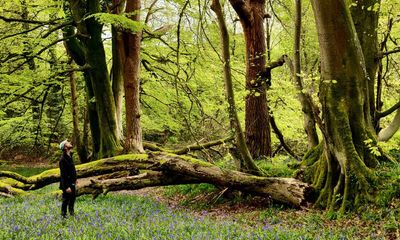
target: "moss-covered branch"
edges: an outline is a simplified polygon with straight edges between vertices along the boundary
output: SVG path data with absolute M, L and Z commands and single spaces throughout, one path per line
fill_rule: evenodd
M 140 168 L 145 168 L 148 164 L 142 165 L 142 163 L 146 161 L 147 156 L 138 154 L 139 155 L 123 155 L 127 157 L 125 158 L 118 157 L 114 158 L 108 158 L 84 164 L 81 164 L 76 166 L 78 177 L 81 178 L 92 176 L 100 175 L 125 170 L 134 170 Z M 58 168 L 56 169 L 51 169 L 30 177 L 25 177 L 16 173 L 8 171 L 0 171 L 0 177 L 7 177 L 18 181 L 22 183 L 31 185 L 30 190 L 34 190 L 59 181 L 60 177 L 60 172 Z M 133 162 L 136 164 L 129 164 L 129 162 Z
M 168 149 L 160 147 L 153 143 L 149 142 L 143 142 L 143 147 L 148 150 L 153 151 L 157 151 L 171 153 L 179 155 L 187 154 L 187 152 L 207 149 L 212 147 L 224 144 L 233 140 L 235 138 L 231 137 L 227 137 L 225 138 L 216 140 L 201 144 L 194 144 L 178 149 Z
M 0 181 L 0 191 L 1 195 L 0 196 L 8 197 L 15 196 L 23 196 L 28 194 L 25 191 L 18 188 L 13 187 L 8 184 L 4 183 L 5 182 Z

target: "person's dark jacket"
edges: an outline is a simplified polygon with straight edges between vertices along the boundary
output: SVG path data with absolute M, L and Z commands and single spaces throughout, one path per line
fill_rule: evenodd
M 68 155 L 64 152 L 61 157 L 59 163 L 61 179 L 60 180 L 60 188 L 61 190 L 65 190 L 75 185 L 77 178 L 75 166 L 72 157 L 72 153 L 71 156 Z

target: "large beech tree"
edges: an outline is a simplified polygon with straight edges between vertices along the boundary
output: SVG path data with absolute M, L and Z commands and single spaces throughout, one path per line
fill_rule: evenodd
M 350 12 L 348 3 L 344 0 L 313 0 L 312 4 L 317 26 L 320 47 L 321 63 L 321 74 L 320 99 L 322 107 L 322 130 L 324 137 L 323 143 L 309 152 L 305 157 L 303 165 L 307 166 L 305 174 L 320 193 L 316 203 L 330 210 L 334 210 L 339 206 L 342 213 L 352 205 L 357 205 L 368 198 L 372 191 L 372 185 L 375 178 L 372 168 L 376 166 L 378 160 L 376 155 L 372 154 L 371 148 L 376 142 L 376 136 L 373 126 L 370 112 L 368 75 L 363 53 Z
M 270 156 L 271 152 L 271 140 L 269 114 L 268 111 L 266 89 L 266 83 L 262 73 L 265 72 L 266 64 L 266 39 L 264 27 L 264 20 L 267 15 L 265 12 L 265 0 L 255 1 L 257 0 L 229 0 L 238 15 L 243 28 L 246 45 L 246 89 L 250 91 L 246 98 L 245 115 L 245 125 L 246 139 L 249 150 L 253 157 L 266 156 Z
M 123 34 L 123 47 L 120 52 L 120 54 L 123 60 L 123 72 L 125 96 L 126 116 L 126 128 L 125 149 L 129 151 L 132 150 L 138 152 L 144 152 L 142 140 L 142 132 L 140 122 L 140 103 L 139 99 L 140 85 L 139 75 L 140 71 L 140 58 L 141 34 L 141 30 L 135 33 L 125 32 Z M 141 0 L 132 0 L 127 2 L 126 7 L 126 13 L 132 14 L 129 18 L 134 21 L 139 22 L 140 18 Z
M 96 111 L 90 111 L 91 116 L 90 118 L 91 128 L 96 128 L 97 132 L 92 130 L 92 138 L 98 137 L 99 143 L 98 149 L 94 146 L 94 157 L 102 157 L 114 155 L 119 146 L 119 142 L 116 110 L 114 98 L 110 80 L 110 76 L 107 67 L 105 52 L 102 37 L 101 38 L 103 25 L 92 16 L 88 16 L 100 12 L 101 8 L 99 0 L 89 0 L 86 2 L 78 0 L 70 0 L 68 6 L 72 17 L 76 25 L 76 38 L 69 40 L 67 44 L 73 58 L 78 64 L 87 66 L 86 77 L 86 83 L 90 98 L 93 94 L 93 98 L 88 100 L 95 103 Z M 93 135 L 94 133 L 100 135 Z
M 139 99 L 140 85 L 139 77 L 140 69 L 140 57 L 141 35 L 141 31 L 133 32 L 112 26 L 112 46 L 113 60 L 112 75 L 113 89 L 117 111 L 117 115 L 119 131 L 122 132 L 122 105 L 123 91 L 125 94 L 126 125 L 126 132 L 124 148 L 128 151 L 143 152 L 142 133 L 140 122 L 140 103 Z M 113 0 L 113 6 L 112 13 L 117 14 L 126 13 L 129 17 L 129 19 L 137 23 L 140 21 L 140 16 L 141 0 L 135 0 L 130 1 L 120 0 Z

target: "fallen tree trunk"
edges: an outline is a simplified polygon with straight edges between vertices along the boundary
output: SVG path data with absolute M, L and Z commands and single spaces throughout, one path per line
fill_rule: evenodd
M 139 158 L 146 157 L 139 154 L 132 157 L 132 158 L 128 160 L 122 159 L 121 161 L 118 157 L 114 158 L 109 158 L 103 159 L 88 163 L 82 164 L 76 166 L 77 174 L 78 178 L 82 178 L 87 177 L 94 176 L 111 173 L 124 170 L 128 170 L 134 172 L 139 168 L 146 168 L 140 162 Z M 56 182 L 59 182 L 60 178 L 60 173 L 58 168 L 54 169 L 47 170 L 39 174 L 30 177 L 26 177 L 14 172 L 6 171 L 0 171 L 0 177 L 7 177 L 28 185 L 30 185 L 29 190 L 35 190 Z M 134 161 L 139 160 L 133 164 L 128 164 L 129 161 Z
M 306 203 L 309 199 L 312 188 L 307 184 L 291 178 L 281 178 L 261 177 L 231 170 L 222 169 L 212 164 L 193 158 L 167 153 L 157 153 L 153 154 L 135 154 L 123 155 L 111 158 L 103 159 L 93 162 L 76 166 L 78 177 L 86 177 L 98 174 L 110 173 L 124 170 L 123 174 L 100 176 L 90 182 L 82 183 L 78 183 L 78 195 L 89 194 L 97 195 L 101 193 L 106 193 L 110 191 L 129 190 L 138 189 L 151 186 L 159 186 L 196 183 L 209 183 L 214 185 L 238 190 L 265 197 L 271 197 L 272 199 L 298 207 Z M 59 177 L 59 169 L 53 169 L 31 177 L 26 178 L 7 172 L 0 172 L 0 176 L 5 176 L 24 181 L 24 183 L 32 184 L 32 189 L 58 181 Z M 127 174 L 127 170 L 136 174 L 139 170 L 142 172 L 138 175 L 132 176 L 120 177 Z M 108 178 L 112 177 L 113 179 L 100 180 L 103 178 Z
M 197 179 L 185 176 L 178 174 L 174 174 L 174 175 L 166 173 L 154 171 L 149 171 L 133 176 L 129 176 L 118 178 L 102 180 L 96 179 L 91 179 L 87 184 L 78 185 L 78 189 L 77 196 L 88 194 L 92 194 L 94 198 L 101 194 L 106 194 L 111 191 L 130 190 L 135 190 L 147 187 L 162 186 L 185 184 L 201 183 L 201 181 Z
M 0 191 L 1 195 L 0 196 L 7 197 L 18 196 L 22 196 L 27 194 L 24 190 L 17 188 L 11 186 L 7 184 L 0 181 Z

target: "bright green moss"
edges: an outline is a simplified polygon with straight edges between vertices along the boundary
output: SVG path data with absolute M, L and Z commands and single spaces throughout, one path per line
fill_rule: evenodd
M 148 159 L 148 155 L 146 154 L 124 154 L 126 155 L 121 155 L 113 157 L 112 159 L 117 160 L 123 161 L 126 160 L 138 161 L 142 160 L 146 160 Z
M 54 177 L 58 177 L 60 176 L 60 172 L 58 168 L 53 169 L 47 170 L 37 175 L 32 176 L 28 178 L 28 182 L 32 183 L 37 182 L 37 181 L 45 178 Z
M 0 190 L 5 189 L 7 189 L 7 193 L 8 192 L 12 193 L 10 194 L 14 196 L 19 196 L 28 195 L 28 193 L 23 190 L 16 188 L 13 187 L 8 184 L 3 182 L 4 181 L 0 181 Z
M 13 187 L 20 188 L 24 188 L 26 185 L 25 184 L 21 182 L 11 178 L 6 178 L 8 179 L 4 179 L 0 182 L 2 182 Z

